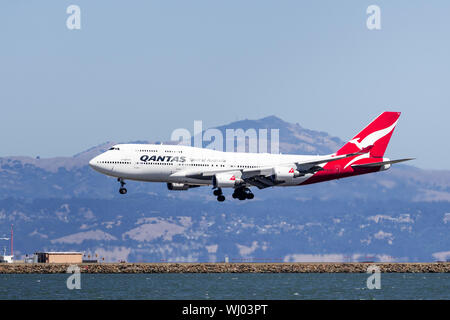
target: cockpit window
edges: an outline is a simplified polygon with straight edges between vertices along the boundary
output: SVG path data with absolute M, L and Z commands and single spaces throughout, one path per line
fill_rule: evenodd
M 108 150 L 121 150 L 117 147 L 112 147 Z

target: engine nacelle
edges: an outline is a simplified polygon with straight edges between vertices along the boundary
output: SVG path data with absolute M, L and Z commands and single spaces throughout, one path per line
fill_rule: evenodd
M 301 176 L 300 172 L 292 167 L 274 167 L 273 170 L 272 177 L 274 181 L 279 182 L 283 182 L 292 180 L 294 178 Z
M 187 184 L 179 183 L 167 183 L 167 188 L 170 190 L 186 190 L 193 186 L 191 186 Z
M 218 173 L 213 176 L 213 186 L 216 188 L 225 188 L 230 187 L 228 188 L 234 187 L 242 183 L 243 183 L 243 181 L 240 177 L 236 177 L 235 173 L 223 172 L 225 173 Z

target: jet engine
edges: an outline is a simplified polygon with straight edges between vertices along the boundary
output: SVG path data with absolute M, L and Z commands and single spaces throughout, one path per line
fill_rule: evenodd
M 167 188 L 170 190 L 186 190 L 190 188 L 199 187 L 196 185 L 192 185 L 180 183 L 167 183 Z
M 277 182 L 283 182 L 292 180 L 294 178 L 301 176 L 300 172 L 292 167 L 273 167 L 272 179 Z
M 243 183 L 243 181 L 240 177 L 236 177 L 235 173 L 223 172 L 225 173 L 218 173 L 213 176 L 213 186 L 216 188 L 220 188 L 224 187 L 225 188 L 230 187 L 234 187 L 242 183 Z

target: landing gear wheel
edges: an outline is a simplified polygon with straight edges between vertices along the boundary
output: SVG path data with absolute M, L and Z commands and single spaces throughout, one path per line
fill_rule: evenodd
M 217 195 L 217 199 L 219 202 L 223 202 L 225 200 L 225 196 L 223 195 L 222 190 L 221 188 L 218 188 L 213 191 L 213 193 L 216 197 Z
M 254 197 L 254 195 L 249 188 L 243 187 L 239 188 L 236 188 L 232 195 L 232 196 L 235 200 L 236 198 L 240 200 L 253 199 Z
M 124 178 L 120 178 L 116 179 L 120 182 L 120 186 L 119 193 L 121 194 L 125 194 L 127 193 L 127 189 L 125 188 L 124 187 L 125 183 L 126 184 L 123 179 Z

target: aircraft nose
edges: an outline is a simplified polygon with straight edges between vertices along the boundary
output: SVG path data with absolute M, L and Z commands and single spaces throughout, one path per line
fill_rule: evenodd
M 95 170 L 99 167 L 97 161 L 98 163 L 97 159 L 98 161 L 98 157 L 96 157 L 92 159 L 89 162 L 89 166 Z

